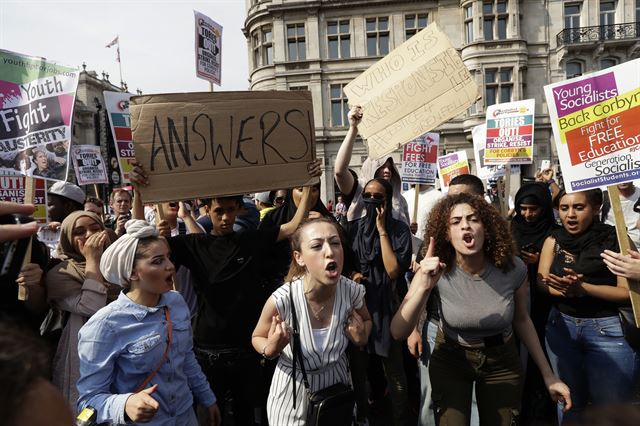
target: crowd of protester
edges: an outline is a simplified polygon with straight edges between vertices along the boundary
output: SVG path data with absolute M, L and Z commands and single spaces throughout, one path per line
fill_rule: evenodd
M 114 190 L 106 200 L 86 195 L 82 187 L 59 181 L 48 188 L 48 225 L 12 223 L 14 215 L 32 215 L 34 206 L 0 202 L 0 233 L 3 246 L 31 240 L 29 259 L 8 259 L 18 274 L 0 286 L 0 423 L 10 425 L 71 425 L 78 414 L 96 424 L 217 425 L 306 425 L 310 408 L 308 395 L 341 383 L 354 401 L 347 425 L 556 425 L 639 424 L 640 348 L 620 314 L 631 306 L 627 279 L 640 279 L 640 255 L 635 249 L 640 240 L 639 188 L 630 183 L 618 185 L 632 251 L 621 255 L 608 196 L 598 189 L 567 194 L 554 179 L 553 169 L 542 170 L 517 190 L 509 213 L 498 210 L 496 198 L 505 197 L 473 175 L 455 176 L 445 193 L 429 186 L 403 193 L 400 174 L 391 157 L 365 160 L 359 175 L 349 166 L 363 111 L 354 107 L 348 114 L 350 127 L 337 155 L 334 178 L 340 195 L 334 200 L 321 201 L 319 185 L 248 194 L 143 205 L 138 189 L 148 183 L 147 170 L 137 164 L 130 175 L 133 188 Z M 308 164 L 311 178 L 322 175 L 319 161 Z M 417 216 L 412 217 L 415 192 L 419 190 Z M 19 290 L 26 290 L 27 300 L 18 300 Z

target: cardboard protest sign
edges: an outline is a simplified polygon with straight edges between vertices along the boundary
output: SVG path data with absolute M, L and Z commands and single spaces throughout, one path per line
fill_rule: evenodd
M 196 73 L 198 77 L 219 85 L 221 81 L 221 61 L 222 39 L 222 27 L 204 14 L 194 11 L 195 21 L 195 45 Z
M 531 164 L 533 160 L 533 144 L 535 100 L 533 99 L 492 105 L 487 108 L 486 121 L 486 146 L 484 154 L 484 164 Z
M 581 191 L 606 185 L 613 185 L 630 181 L 640 178 L 640 89 L 640 58 L 611 68 L 549 85 L 544 88 L 552 124 L 559 159 L 567 192 Z
M 0 50 L 0 173 L 14 172 L 51 180 L 65 180 L 67 175 L 69 143 L 72 135 L 71 124 L 79 73 L 76 69 L 55 64 L 41 58 L 27 56 L 7 51 Z
M 25 184 L 26 177 L 17 173 L 4 173 L 0 175 L 0 201 L 12 202 L 24 204 Z M 35 187 L 35 195 L 33 203 L 37 207 L 32 217 L 39 223 L 44 225 L 47 221 L 47 206 L 46 181 L 42 179 L 33 179 Z
M 402 181 L 408 183 L 434 185 L 436 180 L 437 165 L 436 165 L 439 141 L 440 137 L 438 133 L 428 133 L 403 146 L 402 169 Z
M 361 105 L 364 113 L 362 122 L 358 128 L 360 135 L 367 140 L 370 158 L 380 158 L 452 118 L 462 113 L 479 98 L 479 90 L 458 53 L 444 34 L 432 23 L 395 49 L 343 88 L 351 106 Z
M 448 188 L 450 180 L 459 175 L 470 173 L 470 169 L 467 156 L 466 151 L 462 150 L 442 156 L 437 158 L 438 171 L 441 187 L 443 190 Z
M 74 163 L 74 168 L 78 185 L 82 185 L 104 183 L 108 183 L 107 174 L 104 161 L 101 154 L 100 147 L 95 145 L 77 145 L 72 147 L 72 156 Z
M 272 91 L 253 91 L 249 92 L 216 92 L 138 96 L 131 98 L 132 129 L 136 156 L 150 174 L 150 185 L 139 189 L 145 202 L 158 202 L 203 197 L 231 195 L 314 184 L 318 179 L 309 178 L 307 166 L 315 157 L 315 138 L 311 94 L 307 91 L 284 92 Z
M 129 108 L 130 99 L 132 95 L 128 93 L 103 91 L 107 113 L 109 117 L 110 126 L 115 145 L 120 170 L 122 174 L 122 186 L 130 184 L 129 177 L 129 173 L 133 169 L 132 162 L 135 158 L 135 154 L 131 131 L 131 122 Z

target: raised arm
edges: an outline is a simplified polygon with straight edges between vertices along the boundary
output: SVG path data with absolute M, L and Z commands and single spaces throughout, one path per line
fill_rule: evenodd
M 354 178 L 350 172 L 348 167 L 352 156 L 353 147 L 358 131 L 357 127 L 361 121 L 362 117 L 362 110 L 360 106 L 355 106 L 348 112 L 349 125 L 349 129 L 340 147 L 336 157 L 334 176 L 339 189 L 344 194 L 350 194 L 355 183 Z
M 291 221 L 281 225 L 278 235 L 277 241 L 281 241 L 290 237 L 295 231 L 304 218 L 306 218 L 311 207 L 309 203 L 309 199 L 311 187 L 304 187 L 301 199 L 295 214 Z M 309 175 L 312 177 L 319 177 L 322 173 L 320 162 L 317 160 L 309 164 Z
M 429 295 L 439 279 L 445 266 L 434 254 L 434 239 L 430 237 L 430 243 L 426 254 L 414 276 L 410 286 L 408 292 L 392 320 L 390 328 L 391 334 L 394 339 L 399 340 L 406 338 L 412 333 L 418 323 L 421 315 L 425 308 Z

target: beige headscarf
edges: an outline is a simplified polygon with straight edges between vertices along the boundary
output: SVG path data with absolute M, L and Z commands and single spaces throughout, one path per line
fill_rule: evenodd
M 100 264 L 100 270 L 107 281 L 122 286 L 126 286 L 132 273 L 135 255 L 138 243 L 140 239 L 159 235 L 156 228 L 150 225 L 145 220 L 137 220 L 131 219 L 125 224 L 126 234 L 122 236 L 115 242 L 109 246 L 102 256 Z
M 105 229 L 104 225 L 101 219 L 94 213 L 86 211 L 74 211 L 65 218 L 62 223 L 60 237 L 57 250 L 58 255 L 63 261 L 47 272 L 47 296 L 48 300 L 53 300 L 62 299 L 77 291 L 83 284 L 86 278 L 85 272 L 86 260 L 84 256 L 75 246 L 73 242 L 73 231 L 76 221 L 82 217 L 89 217 L 101 226 L 101 231 Z

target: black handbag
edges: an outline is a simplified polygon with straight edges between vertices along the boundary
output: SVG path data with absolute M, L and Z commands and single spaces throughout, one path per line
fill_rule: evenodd
M 626 307 L 619 307 L 618 310 L 622 328 L 624 336 L 627 341 L 632 348 L 637 351 L 640 351 L 640 328 L 636 328 L 635 320 L 632 307 L 630 305 Z
M 293 367 L 292 380 L 294 407 L 295 410 L 296 388 L 296 363 L 299 362 L 302 374 L 308 400 L 308 407 L 305 426 L 348 426 L 352 424 L 353 420 L 353 414 L 355 403 L 355 397 L 353 389 L 349 385 L 342 383 L 337 383 L 323 389 L 314 392 L 310 391 L 310 388 L 300 349 L 300 341 L 297 317 L 292 295 L 292 286 L 289 292 L 293 323 Z

